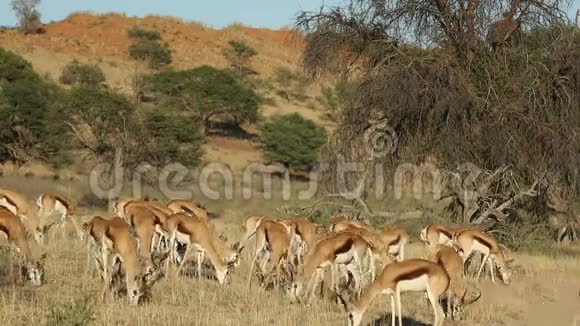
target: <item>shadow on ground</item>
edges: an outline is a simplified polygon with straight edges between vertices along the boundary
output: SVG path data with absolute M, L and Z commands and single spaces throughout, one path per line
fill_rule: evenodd
M 391 316 L 392 315 L 388 314 L 383 316 L 372 321 L 369 325 L 374 326 L 384 326 L 391 325 Z M 412 319 L 404 316 L 402 318 L 403 325 L 408 326 L 429 326 L 429 324 L 426 324 Z

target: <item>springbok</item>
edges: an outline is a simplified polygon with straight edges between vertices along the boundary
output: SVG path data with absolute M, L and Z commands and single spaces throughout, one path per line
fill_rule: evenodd
M 13 247 L 15 252 L 19 254 L 23 259 L 22 275 L 34 286 L 42 286 L 44 283 L 44 275 L 43 262 L 46 256 L 46 254 L 41 255 L 40 259 L 34 259 L 31 252 L 26 235 L 26 230 L 21 220 L 13 213 L 4 207 L 0 207 L 0 234 L 3 234 L 6 238 L 9 244 Z
M 69 221 L 73 226 L 81 242 L 84 235 L 79 224 L 78 218 L 75 214 L 75 208 L 71 201 L 60 195 L 48 192 L 39 196 L 36 201 L 40 216 L 44 218 L 49 217 L 56 213 L 60 214 L 60 220 L 55 224 L 60 225 L 62 238 L 65 238 L 66 232 L 66 227 Z

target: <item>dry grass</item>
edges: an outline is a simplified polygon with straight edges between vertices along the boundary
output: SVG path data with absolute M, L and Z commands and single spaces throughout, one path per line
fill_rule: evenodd
M 322 325 L 347 324 L 344 310 L 330 298 L 315 300 L 311 306 L 292 304 L 281 293 L 259 289 L 255 280 L 252 289 L 246 289 L 247 257 L 245 252 L 241 266 L 229 275 L 229 284 L 221 286 L 213 280 L 168 276 L 154 287 L 152 303 L 137 307 L 130 307 L 120 301 L 94 307 L 94 324 L 105 325 L 225 325 Z M 577 258 L 580 251 L 578 247 L 555 248 L 552 255 L 538 255 L 513 253 L 516 273 L 510 286 L 494 285 L 487 280 L 481 281 L 482 299 L 465 310 L 464 321 L 447 323 L 446 325 L 564 325 L 571 322 L 574 312 L 579 311 L 576 294 L 580 286 L 580 264 Z M 86 253 L 84 244 L 77 241 L 56 239 L 48 243 L 45 248 L 33 247 L 34 252 L 46 251 L 50 254 L 46 265 L 47 285 L 37 289 L 5 285 L 0 290 L 0 325 L 17 325 L 46 324 L 50 306 L 68 304 L 86 295 L 96 298 L 101 285 L 95 276 L 84 277 Z M 220 203 L 207 201 L 209 208 L 221 214 L 215 221 L 217 228 L 228 236 L 230 242 L 234 242 L 241 234 L 241 220 L 248 212 L 281 215 L 277 209 L 284 205 L 296 204 L 296 202 L 284 203 L 276 197 L 270 201 L 265 201 L 261 198 L 246 201 L 239 199 Z M 421 294 L 405 294 L 403 300 L 403 313 L 407 321 L 406 325 L 423 325 L 432 323 L 430 308 Z M 47 179 L 12 177 L 2 177 L 0 184 L 23 192 L 33 198 L 42 191 L 50 189 L 63 189 L 58 183 Z M 365 315 L 364 322 L 376 325 L 390 325 L 388 297 L 380 297 L 373 303 L 370 311 Z M 410 247 L 410 257 L 422 257 L 423 251 L 417 242 Z M 72 192 L 78 197 L 86 190 L 81 182 L 71 185 Z

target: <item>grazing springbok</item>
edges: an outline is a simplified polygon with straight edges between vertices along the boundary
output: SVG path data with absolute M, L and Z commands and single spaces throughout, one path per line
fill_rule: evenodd
M 460 253 L 463 257 L 463 261 L 465 262 L 473 252 L 480 252 L 483 256 L 480 267 L 476 276 L 476 280 L 478 280 L 486 263 L 489 265 L 492 282 L 495 283 L 495 268 L 494 263 L 496 263 L 499 268 L 504 284 L 509 284 L 512 272 L 509 269 L 503 252 L 500 248 L 497 240 L 490 235 L 479 229 L 464 229 L 454 235 L 453 243 L 459 248 Z
M 46 254 L 41 255 L 40 259 L 34 259 L 28 243 L 25 227 L 20 218 L 4 207 L 0 207 L 0 233 L 14 249 L 14 252 L 23 258 L 23 264 L 21 274 L 23 276 L 34 286 L 42 286 L 44 283 L 44 275 L 43 262 L 46 256 Z
M 348 313 L 348 324 L 351 326 L 356 326 L 360 325 L 363 315 L 370 305 L 374 298 L 380 294 L 385 294 L 391 297 L 391 325 L 395 326 L 397 316 L 399 326 L 403 326 L 402 319 L 402 314 L 401 293 L 411 291 L 426 291 L 427 295 L 432 307 L 434 316 L 434 326 L 439 326 L 443 325 L 445 315 L 439 301 L 444 295 L 448 288 L 450 280 L 448 275 L 442 266 L 426 260 L 418 259 L 412 259 L 404 261 L 388 264 L 377 278 L 364 292 L 360 299 L 353 304 L 346 301 L 345 296 L 341 295 L 340 297 Z
M 82 231 L 77 217 L 75 213 L 75 207 L 70 200 L 58 194 L 48 192 L 41 195 L 37 198 L 36 203 L 39 211 L 39 215 L 43 218 L 49 217 L 56 213 L 60 215 L 60 220 L 55 224 L 60 225 L 62 238 L 64 239 L 66 235 L 66 227 L 68 223 L 72 224 L 78 237 L 82 242 L 84 233 Z
M 36 207 L 23 195 L 17 192 L 0 188 L 0 205 L 6 208 L 21 219 L 29 234 L 31 234 L 37 243 L 42 244 L 44 239 L 44 235 L 50 228 L 53 224 L 42 225 L 37 213 L 38 213 Z
M 144 260 L 138 253 L 137 242 L 129 225 L 120 218 L 105 219 L 96 215 L 83 225 L 89 236 L 90 241 L 96 245 L 93 249 L 93 255 L 101 257 L 94 259 L 102 264 L 101 277 L 103 281 L 103 287 L 100 298 L 101 303 L 105 301 L 107 294 L 113 290 L 126 293 L 129 304 L 135 305 L 141 302 L 149 296 L 151 287 L 165 274 L 155 261 Z M 120 286 L 114 283 L 122 283 Z

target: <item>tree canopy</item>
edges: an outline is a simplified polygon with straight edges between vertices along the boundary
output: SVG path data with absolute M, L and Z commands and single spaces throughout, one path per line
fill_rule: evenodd
M 145 92 L 154 98 L 162 105 L 180 108 L 190 113 L 192 117 L 201 121 L 207 127 L 210 119 L 214 118 L 238 124 L 245 122 L 252 122 L 257 121 L 260 98 L 252 88 L 246 85 L 230 72 L 207 66 L 181 71 L 169 70 L 149 76 L 146 80 Z
M 318 161 L 319 148 L 326 142 L 326 133 L 324 129 L 315 125 L 311 120 L 308 120 L 296 113 L 275 117 L 270 121 L 264 122 L 258 125 L 258 129 L 260 132 L 259 140 L 262 144 L 265 151 L 264 157 L 268 162 L 281 163 L 293 170 L 298 171 L 306 171 L 314 166 Z

